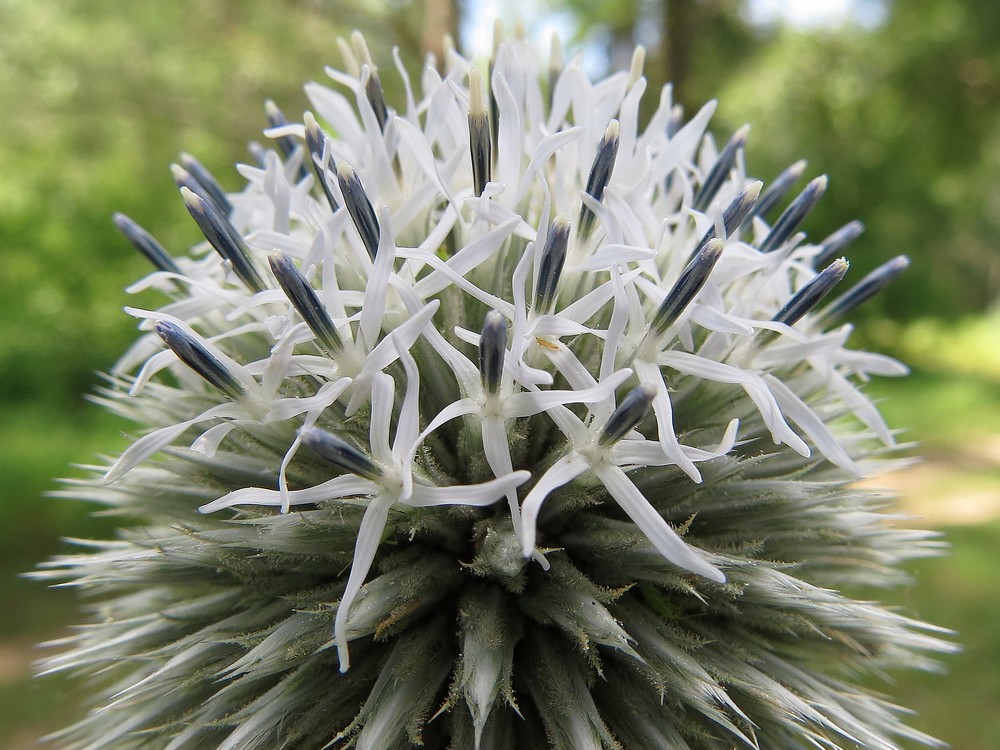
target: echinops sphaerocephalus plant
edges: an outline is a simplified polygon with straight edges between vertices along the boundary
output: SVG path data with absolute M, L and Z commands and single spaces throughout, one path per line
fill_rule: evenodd
M 121 456 L 68 483 L 61 494 L 102 504 L 136 521 L 116 541 L 81 542 L 82 552 L 48 562 L 36 576 L 82 589 L 91 599 L 92 620 L 66 639 L 45 668 L 87 675 L 94 686 L 94 711 L 55 737 L 66 748 L 440 748 L 519 749 L 896 748 L 899 740 L 934 743 L 900 721 L 901 709 L 857 682 L 889 669 L 933 667 L 933 654 L 952 648 L 933 627 L 846 594 L 905 581 L 899 563 L 938 551 L 934 535 L 893 525 L 883 498 L 854 482 L 900 462 L 894 435 L 861 388 L 871 375 L 902 375 L 905 368 L 884 356 L 847 348 L 848 314 L 907 267 L 902 255 L 851 285 L 840 252 L 861 231 L 857 221 L 818 243 L 798 230 L 827 185 L 820 176 L 787 201 L 806 165 L 798 162 L 766 187 L 744 174 L 745 127 L 720 148 L 706 131 L 714 102 L 686 121 L 665 87 L 647 124 L 640 128 L 639 106 L 646 89 L 640 48 L 631 69 L 594 83 L 554 45 L 546 76 L 532 46 L 520 38 L 498 43 L 487 70 L 449 50 L 440 72 L 431 60 L 415 83 L 397 61 L 407 98 L 391 109 L 362 36 L 341 45 L 345 71 L 327 70 L 336 87 L 306 85 L 312 108 L 295 124 L 268 102 L 268 147 L 253 145 L 242 192 L 226 193 L 198 160 L 186 155 L 172 168 L 185 204 L 207 241 L 176 258 L 127 216 L 114 217 L 123 234 L 157 269 L 133 288 L 158 291 L 167 301 L 156 310 L 131 309 L 143 334 L 113 370 L 96 400 L 136 423 L 138 436 Z

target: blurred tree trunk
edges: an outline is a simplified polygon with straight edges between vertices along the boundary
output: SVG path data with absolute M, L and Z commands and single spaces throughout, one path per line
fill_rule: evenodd
M 659 72 L 674 85 L 674 100 L 684 104 L 690 104 L 694 93 L 691 79 L 696 72 L 692 68 L 695 57 L 709 55 L 728 55 L 737 60 L 748 50 L 748 28 L 739 14 L 744 4 L 743 0 L 660 0 L 659 17 L 662 50 L 659 57 L 662 66 Z M 721 59 L 703 59 L 699 67 L 717 69 Z
M 457 42 L 460 23 L 461 6 L 459 0 L 424 0 L 423 24 L 421 34 L 421 43 L 422 51 L 433 53 L 438 61 L 443 60 L 443 38 L 446 33 L 451 35 Z
M 663 49 L 663 71 L 665 79 L 673 83 L 675 101 L 684 102 L 686 91 L 685 83 L 691 66 L 691 43 L 696 33 L 698 11 L 693 0 L 664 0 L 660 16 L 662 25 L 661 34 Z

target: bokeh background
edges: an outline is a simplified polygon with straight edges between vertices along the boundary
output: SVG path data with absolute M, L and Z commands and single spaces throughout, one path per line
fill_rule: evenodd
M 494 18 L 524 22 L 525 32 L 547 50 L 550 32 L 559 31 L 569 51 L 583 50 L 595 75 L 626 64 L 634 43 L 646 44 L 652 89 L 672 79 L 676 98 L 692 111 L 712 97 L 721 100 L 713 129 L 720 141 L 745 122 L 751 123 L 748 170 L 767 181 L 800 156 L 809 159 L 809 176 L 827 172 L 832 186 L 808 222 L 810 236 L 817 240 L 853 218 L 863 218 L 868 231 L 850 247 L 853 279 L 900 252 L 914 261 L 904 278 L 861 311 L 853 344 L 888 351 L 914 368 L 907 380 L 870 384 L 892 423 L 921 444 L 922 464 L 876 483 L 901 492 L 903 508 L 944 533 L 953 546 L 950 556 L 914 565 L 918 582 L 900 591 L 869 593 L 957 631 L 965 652 L 945 660 L 946 676 L 903 675 L 884 687 L 918 712 L 912 723 L 963 750 L 1000 748 L 1000 346 L 1000 3 L 994 0 L 567 0 L 561 3 L 520 0 L 179 0 L 0 0 L 0 583 L 0 748 L 23 749 L 79 712 L 81 688 L 61 678 L 31 678 L 36 642 L 59 637 L 75 618 L 72 592 L 49 591 L 16 575 L 67 546 L 61 538 L 112 534 L 114 519 L 94 517 L 88 507 L 43 496 L 56 487 L 53 477 L 80 474 L 71 466 L 123 448 L 126 426 L 83 400 L 133 337 L 135 324 L 120 308 L 140 303 L 121 289 L 150 270 L 113 229 L 111 212 L 125 211 L 177 253 L 200 238 L 176 193 L 167 166 L 182 150 L 195 154 L 232 191 L 242 186 L 231 165 L 248 159 L 246 142 L 262 138 L 264 100 L 270 96 L 294 119 L 307 106 L 301 82 L 324 78 L 323 65 L 340 63 L 335 40 L 355 28 L 365 31 L 392 98 L 401 88 L 389 60 L 394 45 L 414 71 L 427 49 L 441 50 L 441 32 L 450 31 L 463 51 L 479 59 L 488 55 Z

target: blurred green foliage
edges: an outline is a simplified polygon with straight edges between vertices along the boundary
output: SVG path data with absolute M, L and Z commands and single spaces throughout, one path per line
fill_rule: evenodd
M 62 681 L 32 682 L 27 677 L 34 641 L 56 636 L 76 608 L 72 592 L 48 592 L 16 575 L 67 547 L 59 536 L 108 537 L 122 519 L 91 517 L 92 509 L 73 502 L 40 499 L 43 493 L 57 488 L 54 477 L 79 474 L 70 464 L 121 451 L 128 425 L 83 402 L 99 382 L 96 372 L 109 369 L 135 336 L 136 322 L 121 311 L 124 304 L 143 306 L 144 298 L 128 296 L 122 288 L 151 270 L 118 233 L 111 221 L 113 211 L 125 212 L 152 232 L 167 248 L 179 253 L 200 238 L 179 197 L 168 168 L 182 150 L 195 154 L 229 190 L 241 187 L 232 164 L 248 160 L 247 141 L 263 139 L 263 101 L 271 97 L 294 118 L 307 106 L 302 82 L 325 79 L 323 65 L 340 63 L 335 39 L 357 27 L 391 29 L 392 33 L 369 40 L 374 55 L 389 63 L 392 42 L 411 63 L 419 58 L 413 20 L 420 8 L 399 12 L 394 3 L 377 1 L 346 8 L 332 0 L 245 2 L 238 0 L 196 0 L 174 3 L 151 0 L 0 0 L 0 89 L 5 107 L 0 122 L 0 458 L 2 469 L 0 544 L 0 693 L 0 748 L 33 746 L 32 738 L 64 721 L 70 707 Z M 389 92 L 398 94 L 398 75 L 384 75 Z
M 271 98 L 297 118 L 307 105 L 301 83 L 324 77 L 323 65 L 340 61 L 334 38 L 350 32 L 353 23 L 369 26 L 390 8 L 374 3 L 364 12 L 334 10 L 333 3 L 284 1 L 244 3 L 232 0 L 166 3 L 155 0 L 90 0 L 79 2 L 1 0 L 0 5 L 0 86 L 7 110 L 0 123 L 0 242 L 4 258 L 0 275 L 0 401 L 38 399 L 76 409 L 81 394 L 91 390 L 95 373 L 113 363 L 134 331 L 134 321 L 120 313 L 123 303 L 137 304 L 119 290 L 150 270 L 112 226 L 110 213 L 122 210 L 152 232 L 167 248 L 179 253 L 198 239 L 197 230 L 186 214 L 167 168 L 182 150 L 195 154 L 229 190 L 241 185 L 231 165 L 248 159 L 246 142 L 262 138 L 264 99 Z M 372 40 L 373 53 L 391 66 L 390 50 L 378 37 Z M 414 37 L 401 37 L 405 57 L 416 58 Z M 397 85 L 395 75 L 386 75 L 387 86 Z
M 906 320 L 929 316 L 948 318 L 985 309 L 1000 291 L 1000 5 L 994 0 L 908 0 L 892 3 L 886 23 L 870 31 L 849 28 L 807 34 L 783 29 L 761 45 L 751 61 L 734 65 L 734 75 L 704 94 L 720 97 L 719 119 L 734 128 L 747 121 L 753 124 L 748 155 L 750 170 L 767 178 L 802 155 L 810 160 L 810 173 L 829 173 L 832 185 L 810 221 L 810 236 L 817 239 L 854 217 L 862 218 L 868 231 L 848 251 L 855 278 L 898 253 L 909 254 L 914 261 L 903 282 L 890 287 L 867 311 Z
M 0 450 L 4 482 L 0 497 L 5 521 L 0 530 L 0 704 L 0 746 L 14 747 L 18 721 L 46 727 L 66 713 L 62 682 L 28 690 L 23 676 L 7 682 L 3 668 L 5 654 L 26 662 L 25 643 L 54 634 L 66 621 L 67 596 L 46 595 L 13 575 L 62 547 L 56 535 L 108 535 L 115 519 L 92 519 L 76 504 L 38 500 L 70 463 L 121 450 L 126 426 L 82 401 L 133 338 L 136 324 L 120 308 L 144 303 L 120 290 L 150 270 L 117 233 L 109 218 L 114 211 L 126 212 L 177 253 L 199 239 L 166 168 L 183 150 L 195 154 L 229 190 L 241 187 L 232 165 L 248 159 L 246 142 L 263 138 L 263 100 L 271 97 L 295 120 L 307 105 L 301 82 L 324 78 L 323 65 L 340 63 L 335 38 L 357 26 L 366 30 L 390 97 L 399 98 L 399 79 L 391 70 L 390 46 L 397 43 L 410 66 L 419 59 L 422 3 L 399 0 L 347 3 L 330 0 L 184 0 L 0 0 L 0 87 L 6 111 L 0 121 Z M 938 453 L 957 455 L 982 436 L 1000 433 L 1000 319 L 981 315 L 1000 290 L 1000 10 L 997 0 L 896 0 L 883 25 L 806 31 L 751 26 L 739 0 L 602 1 L 567 0 L 586 30 L 601 24 L 611 60 L 635 38 L 666 42 L 651 48 L 647 70 L 653 88 L 673 76 L 676 96 L 692 110 L 711 97 L 721 100 L 714 127 L 720 141 L 745 122 L 752 123 L 748 170 L 768 180 L 802 155 L 810 160 L 810 174 L 829 173 L 832 187 L 807 223 L 813 240 L 859 216 L 869 229 L 849 250 L 854 278 L 895 254 L 906 253 L 915 261 L 905 277 L 867 307 L 864 336 L 919 366 L 915 378 L 878 386 L 891 424 L 914 426 L 912 434 Z M 952 530 L 955 558 L 924 563 L 925 583 L 900 595 L 900 603 L 962 631 L 968 654 L 954 661 L 952 685 L 975 685 L 975 695 L 940 695 L 941 683 L 917 678 L 902 686 L 903 701 L 925 714 L 919 725 L 967 749 L 1000 747 L 1000 726 L 981 719 L 1000 698 L 995 665 L 1000 662 L 997 621 L 993 578 L 1000 525 Z M 980 471 L 979 480 L 1000 488 L 996 467 Z
M 862 218 L 868 231 L 847 250 L 855 279 L 896 254 L 909 254 L 914 262 L 902 283 L 894 285 L 861 312 L 866 318 L 885 316 L 906 320 L 929 316 L 947 318 L 984 310 L 1000 293 L 1000 4 L 993 0 L 867 0 L 868 6 L 885 7 L 886 21 L 868 29 L 852 23 L 808 30 L 751 24 L 743 0 L 669 0 L 663 3 L 634 0 L 567 0 L 583 23 L 580 39 L 601 40 L 611 60 L 624 65 L 634 41 L 655 40 L 646 66 L 652 89 L 672 79 L 675 97 L 690 113 L 710 98 L 720 100 L 713 128 L 721 141 L 746 122 L 752 125 L 747 155 L 748 172 L 767 181 L 800 157 L 810 161 L 807 176 L 828 173 L 831 187 L 805 225 L 814 242 L 850 220 Z

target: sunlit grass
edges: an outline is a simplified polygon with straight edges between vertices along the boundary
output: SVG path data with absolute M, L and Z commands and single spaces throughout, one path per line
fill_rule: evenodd
M 912 725 L 947 742 L 957 750 L 992 750 L 1000 746 L 1000 680 L 1000 627 L 1000 600 L 997 596 L 997 551 L 1000 547 L 1000 518 L 987 523 L 965 526 L 951 526 L 944 529 L 952 550 L 947 557 L 923 561 L 913 566 L 917 583 L 892 595 L 889 600 L 900 605 L 905 613 L 919 613 L 921 618 L 957 631 L 956 639 L 963 647 L 962 653 L 945 659 L 946 675 L 911 674 L 891 688 L 895 699 L 917 712 Z M 994 484 L 1000 490 L 1000 477 Z
M 3 428 L 0 432 L 0 451 L 5 467 L 0 503 L 4 521 L 0 528 L 0 596 L 5 614 L 0 619 L 0 637 L 7 638 L 44 633 L 67 622 L 73 607 L 72 597 L 66 592 L 48 591 L 18 576 L 43 559 L 68 547 L 60 538 L 70 536 L 106 535 L 111 531 L 110 521 L 92 518 L 93 508 L 74 502 L 45 497 L 44 493 L 57 489 L 56 477 L 74 474 L 70 464 L 91 461 L 97 453 L 119 451 L 125 440 L 118 434 L 124 424 L 93 406 L 83 405 L 78 409 L 61 410 L 35 402 L 7 408 L 3 416 Z
M 47 589 L 19 576 L 47 557 L 68 549 L 63 536 L 106 536 L 112 532 L 110 521 L 91 518 L 93 507 L 43 496 L 58 487 L 55 477 L 74 474 L 70 464 L 91 461 L 97 453 L 119 451 L 125 442 L 119 433 L 124 424 L 93 406 L 82 404 L 77 408 L 62 409 L 36 402 L 5 406 L 0 433 L 0 454 L 4 461 L 3 484 L 0 496 L 3 522 L 0 526 L 0 714 L 0 748 L 22 750 L 35 746 L 38 737 L 64 724 L 73 713 L 80 697 L 66 678 L 35 679 L 31 675 L 31 664 L 42 655 L 35 642 L 60 637 L 68 625 L 78 619 L 76 599 L 71 591 Z
M 896 379 L 877 379 L 870 384 L 866 392 L 879 401 L 879 407 L 891 427 L 906 427 L 900 439 L 919 441 L 922 447 L 921 453 L 948 452 L 971 455 L 980 450 L 988 435 L 1000 436 L 1000 376 L 992 378 L 981 375 L 956 373 L 946 369 L 932 370 L 916 367 L 908 378 Z
M 951 548 L 947 556 L 914 564 L 915 584 L 888 597 L 907 613 L 956 631 L 964 652 L 945 660 L 946 676 L 913 674 L 891 688 L 895 699 L 917 712 L 913 725 L 961 750 L 991 750 L 1000 746 L 1000 669 L 1000 597 L 996 597 L 1000 541 L 1000 317 L 994 314 L 950 325 L 928 320 L 900 331 L 894 351 L 916 368 L 908 379 L 873 381 L 868 392 L 882 399 L 880 407 L 890 425 L 908 427 L 903 437 L 920 443 L 915 453 L 925 458 L 922 464 L 885 481 L 899 492 L 904 509 L 924 519 L 921 523 L 942 529 Z

